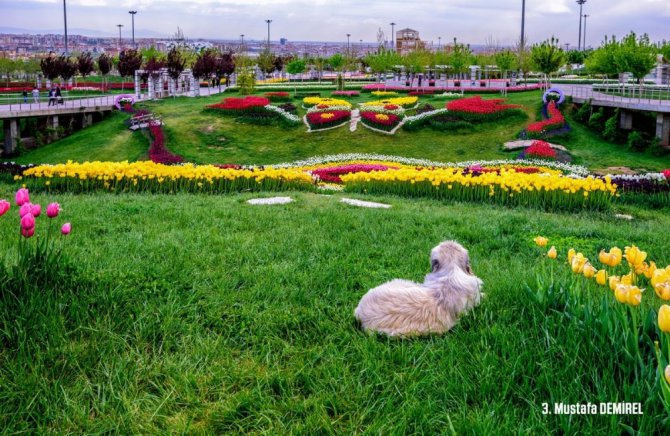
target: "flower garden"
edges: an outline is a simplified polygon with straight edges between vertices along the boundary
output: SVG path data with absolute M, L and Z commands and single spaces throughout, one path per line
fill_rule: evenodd
M 551 99 L 543 104 L 540 92 L 466 96 L 454 89 L 410 93 L 377 85 L 305 95 L 274 81 L 250 97 L 233 94 L 202 99 L 138 102 L 97 125 L 8 162 L 0 162 L 0 296 L 1 384 L 0 422 L 9 432 L 132 433 L 441 433 L 448 425 L 452 433 L 548 433 L 558 428 L 567 433 L 663 433 L 670 414 L 670 269 L 670 236 L 662 230 L 670 224 L 670 161 L 665 157 L 641 155 L 600 142 L 573 122 L 571 104 Z M 469 249 L 473 270 L 484 282 L 485 300 L 446 335 L 400 341 L 366 335 L 353 323 L 352 310 L 365 291 L 394 278 L 418 280 L 430 270 L 426 255 L 439 241 L 456 239 Z M 644 414 L 604 416 L 543 415 L 543 403 L 638 402 Z M 132 133 L 124 122 L 151 114 L 162 120 Z M 366 209 L 342 203 L 345 198 L 378 202 L 388 209 Z M 261 206 L 247 201 L 288 195 L 290 204 Z M 560 161 L 550 143 L 566 146 L 574 161 Z M 523 149 L 503 151 L 503 142 L 529 138 Z M 634 173 L 614 170 L 627 165 Z

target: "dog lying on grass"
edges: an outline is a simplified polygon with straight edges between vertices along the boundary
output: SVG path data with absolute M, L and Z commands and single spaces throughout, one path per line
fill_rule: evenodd
M 478 305 L 482 295 L 480 291 L 483 282 L 472 273 L 467 250 L 455 241 L 446 241 L 433 248 L 430 255 L 432 272 L 426 276 L 423 285 L 409 281 L 396 279 L 368 291 L 362 298 L 354 313 L 364 329 L 369 332 L 377 332 L 392 336 L 414 336 L 434 333 L 441 334 L 451 329 L 457 322 L 460 314 Z

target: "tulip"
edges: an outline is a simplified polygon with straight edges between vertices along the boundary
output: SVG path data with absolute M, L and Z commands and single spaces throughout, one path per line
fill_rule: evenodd
M 31 214 L 35 217 L 39 217 L 41 214 L 42 208 L 41 210 L 41 205 L 37 204 L 33 204 L 31 208 Z
M 601 250 L 599 254 L 599 259 L 600 263 L 604 264 L 609 266 L 611 262 L 612 257 L 614 257 L 609 253 L 608 253 L 603 250 Z
M 664 372 L 664 376 L 667 383 L 670 384 L 670 365 L 667 365 Z
M 596 281 L 599 285 L 603 286 L 607 285 L 608 281 L 608 275 L 606 271 L 607 270 L 600 270 L 595 274 Z
M 0 216 L 4 215 L 11 207 L 11 205 L 8 201 L 4 200 L 0 200 Z
M 29 213 L 28 213 L 21 218 L 21 228 L 25 230 L 34 229 L 35 225 L 35 219 L 33 215 Z
M 657 268 L 655 262 L 651 261 L 648 266 L 643 272 L 646 278 L 650 280 L 653 276 L 653 275 Z
M 632 247 L 625 247 L 625 257 L 631 267 L 636 268 L 642 265 L 647 256 L 647 253 L 642 251 L 637 247 L 633 245 Z
M 627 302 L 627 297 L 629 288 L 627 285 L 619 284 L 616 288 L 615 292 L 615 296 L 617 301 L 622 304 Z
M 60 205 L 57 203 L 52 203 L 47 206 L 47 217 L 50 218 L 54 218 L 58 216 L 60 212 Z
M 21 206 L 30 201 L 29 193 L 28 189 L 24 188 L 20 188 L 16 193 L 15 200 L 16 200 L 16 204 L 17 206 Z
M 32 206 L 34 206 L 30 203 L 26 203 L 22 205 L 19 210 L 19 215 L 22 219 L 25 215 L 33 213 L 32 212 Z
M 660 283 L 655 286 L 654 289 L 657 295 L 657 296 L 663 300 L 668 301 L 670 300 L 670 282 L 666 282 L 664 283 Z
M 632 306 L 639 306 L 641 303 L 642 296 L 642 292 L 637 286 L 633 286 L 628 289 L 626 300 L 627 298 L 627 303 Z
M 658 324 L 661 331 L 666 333 L 670 333 L 670 306 L 666 305 L 662 305 L 659 310 L 658 315 Z
M 534 238 L 534 242 L 535 242 L 537 246 L 541 247 L 545 247 L 548 243 L 548 239 L 544 237 L 540 236 L 536 236 L 538 237 Z
M 22 228 L 21 231 L 22 236 L 26 238 L 31 238 L 34 234 L 35 230 L 34 226 L 33 228 L 27 229 Z
M 613 263 L 608 266 L 615 267 L 621 263 L 622 259 L 622 251 L 618 247 L 614 247 L 610 249 L 610 254 L 614 256 Z
M 629 274 L 621 276 L 621 283 L 625 285 L 630 286 L 633 284 L 633 275 L 634 274 L 630 273 Z
M 571 248 L 571 250 L 570 248 L 567 255 L 567 259 L 569 263 L 572 263 L 573 258 L 577 255 L 576 254 L 575 250 Z
M 70 223 L 66 223 L 62 226 L 61 231 L 62 235 L 66 236 L 70 234 L 71 230 L 71 225 Z
M 610 276 L 609 279 L 609 286 L 612 291 L 615 291 L 618 285 L 621 284 L 620 279 L 618 276 Z
M 573 273 L 579 274 L 583 273 L 584 267 L 588 260 L 584 257 L 582 253 L 578 253 L 573 257 L 571 265 Z
M 594 277 L 597 271 L 595 267 L 594 267 L 588 262 L 586 262 L 583 268 L 583 275 L 588 279 L 590 279 Z
M 651 279 L 651 283 L 654 287 L 661 283 L 665 282 L 669 280 L 670 280 L 670 268 L 666 268 L 664 269 L 656 269 L 653 274 Z
M 557 257 L 557 251 L 555 247 L 553 245 L 549 251 L 548 250 L 547 257 L 551 259 L 556 259 Z

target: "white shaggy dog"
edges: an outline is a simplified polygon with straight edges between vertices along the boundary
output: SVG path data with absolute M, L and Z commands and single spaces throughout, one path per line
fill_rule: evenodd
M 364 295 L 354 313 L 366 331 L 383 333 L 392 336 L 409 336 L 436 333 L 441 334 L 452 328 L 457 322 L 460 314 L 478 305 L 481 298 L 480 288 L 484 282 L 472 274 L 467 250 L 455 241 L 444 241 L 431 251 L 431 262 L 432 272 L 426 276 L 423 285 L 409 281 L 396 279 L 370 290 Z

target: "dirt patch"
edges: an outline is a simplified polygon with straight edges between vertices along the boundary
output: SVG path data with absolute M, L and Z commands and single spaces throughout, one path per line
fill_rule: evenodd
M 209 125 L 205 127 L 202 130 L 203 133 L 209 134 L 213 133 L 215 129 L 214 125 Z
M 594 170 L 594 174 L 603 176 L 608 175 L 634 175 L 638 174 L 638 172 L 627 167 L 609 167 L 604 169 Z

